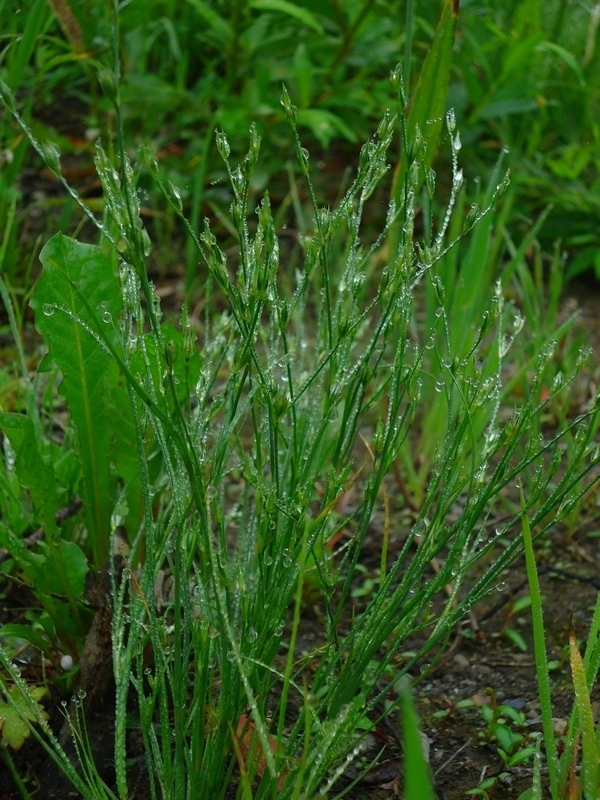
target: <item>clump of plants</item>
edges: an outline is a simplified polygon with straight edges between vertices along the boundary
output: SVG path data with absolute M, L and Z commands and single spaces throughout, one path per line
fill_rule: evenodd
M 77 757 L 69 756 L 45 719 L 37 695 L 18 674 L 5 641 L 0 650 L 4 698 L 85 798 L 128 798 L 131 788 L 127 728 L 138 725 L 143 744 L 143 770 L 151 798 L 318 798 L 341 796 L 338 779 L 363 750 L 366 736 L 390 704 L 387 676 L 392 662 L 397 679 L 435 660 L 461 617 L 497 583 L 503 571 L 523 550 L 515 527 L 527 517 L 540 537 L 581 502 L 600 457 L 595 444 L 597 401 L 577 419 L 565 418 L 551 433 L 541 423 L 544 412 L 565 397 L 582 364 L 573 362 L 563 374 L 553 368 L 554 341 L 520 343 L 526 320 L 506 295 L 502 270 L 485 259 L 506 180 L 500 174 L 473 208 L 461 203 L 460 139 L 452 112 L 445 116 L 453 176 L 444 211 L 436 215 L 427 129 L 406 123 L 400 73 L 393 74 L 399 109 L 385 113 L 375 135 L 363 146 L 353 181 L 335 208 L 320 205 L 311 181 L 310 158 L 297 133 L 297 110 L 284 89 L 282 103 L 312 208 L 312 228 L 300 239 L 301 263 L 292 270 L 282 259 L 269 193 L 254 205 L 250 182 L 259 162 L 260 137 L 252 128 L 246 158 L 232 164 L 228 138 L 221 132 L 215 138 L 231 187 L 230 222 L 236 236 L 236 250 L 226 253 L 208 221 L 198 229 L 188 221 L 178 189 L 167 179 L 151 147 L 131 158 L 123 127 L 118 52 L 112 68 L 102 73 L 102 86 L 112 104 L 116 131 L 110 152 L 97 145 L 96 170 L 103 189 L 104 213 L 99 219 L 61 176 L 59 152 L 30 131 L 8 86 L 1 84 L 3 103 L 22 132 L 98 231 L 97 245 L 58 234 L 45 244 L 40 257 L 43 270 L 29 303 L 48 352 L 43 362 L 70 414 L 58 443 L 37 401 L 36 385 L 21 362 L 27 414 L 3 413 L 5 498 L 0 540 L 42 606 L 34 634 L 18 631 L 56 660 L 64 653 L 77 659 L 87 628 L 84 577 L 108 563 L 112 590 L 112 666 L 116 685 L 114 785 L 108 785 L 96 764 L 81 713 L 70 713 Z M 176 322 L 166 319 L 146 268 L 152 245 L 142 219 L 139 183 L 150 177 L 189 238 L 203 275 L 204 317 L 193 319 L 185 306 Z M 363 212 L 386 171 L 396 130 L 403 136 L 403 162 L 383 226 L 371 242 L 363 233 Z M 352 601 L 361 555 L 376 513 L 384 514 L 378 582 L 359 608 Z M 405 691 L 409 786 L 424 787 L 428 781 L 418 745 L 416 718 Z M 324 615 L 321 641 L 312 649 L 300 645 L 308 579 Z M 411 523 L 395 529 L 389 506 L 389 476 L 395 473 L 414 512 Z M 506 494 L 527 481 L 529 495 L 500 528 L 489 523 Z M 56 515 L 77 490 L 84 504 L 84 525 L 59 527 Z M 24 519 L 42 526 L 44 538 L 31 549 L 23 544 Z M 418 630 L 418 649 L 404 661 L 397 654 Z M 12 298 L 3 292 L 8 313 L 14 317 Z M 330 546 L 343 531 L 342 548 Z M 172 589 L 159 593 L 167 575 Z

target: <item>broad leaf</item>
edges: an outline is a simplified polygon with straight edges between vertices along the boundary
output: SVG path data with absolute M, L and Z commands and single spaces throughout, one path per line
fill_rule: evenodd
M 36 577 L 36 592 L 59 595 L 75 599 L 82 596 L 85 586 L 85 579 L 88 572 L 88 561 L 80 547 L 75 542 L 63 541 L 48 551 L 47 561 L 43 570 L 38 570 Z
M 9 623 L 0 627 L 0 636 L 4 639 L 16 639 L 28 642 L 45 654 L 50 659 L 52 655 L 52 649 L 49 640 L 38 633 L 36 629 L 29 624 Z
M 28 687 L 29 700 L 34 702 L 38 707 L 37 713 L 33 712 L 28 701 L 22 695 L 17 686 L 12 686 L 8 693 L 9 697 L 6 701 L 0 699 L 0 728 L 2 744 L 10 746 L 13 750 L 19 750 L 30 734 L 30 727 L 27 720 L 33 723 L 39 723 L 42 719 L 47 719 L 47 714 L 38 702 L 48 691 L 42 687 Z
M 83 467 L 83 493 L 89 534 L 97 568 L 108 558 L 112 502 L 109 464 L 110 443 L 119 421 L 111 413 L 111 396 L 125 388 L 120 382 L 117 365 L 103 344 L 105 340 L 118 347 L 117 328 L 122 310 L 122 300 L 120 282 L 111 260 L 99 247 L 83 244 L 59 234 L 48 242 L 40 255 L 43 271 L 33 293 L 31 304 L 36 316 L 36 326 L 48 344 L 51 358 L 64 375 L 61 389 L 78 433 L 79 456 Z

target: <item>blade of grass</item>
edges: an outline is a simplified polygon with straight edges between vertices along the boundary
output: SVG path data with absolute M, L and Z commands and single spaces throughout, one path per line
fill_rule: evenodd
M 553 800 L 558 800 L 559 796 L 558 769 L 558 761 L 556 741 L 553 727 L 551 694 L 548 671 L 548 661 L 545 642 L 542 600 L 533 547 L 533 540 L 523 490 L 520 486 L 520 497 L 523 514 L 522 519 L 522 529 L 526 568 L 531 600 L 534 652 L 539 695 L 541 705 L 542 723 L 548 772 Z
M 443 127 L 445 117 L 455 31 L 458 17 L 458 0 L 445 0 L 432 43 L 419 74 L 403 135 L 402 148 L 399 164 L 396 170 L 391 194 L 397 208 L 403 207 L 409 173 L 417 155 L 424 156 L 422 166 L 420 166 L 418 183 L 413 188 L 414 192 L 424 179 L 424 171 L 430 168 L 437 150 Z M 388 241 L 391 257 L 396 255 L 401 239 L 402 225 L 398 223 L 392 227 Z M 414 150 L 418 130 L 424 140 L 424 154 L 417 154 Z
M 576 704 L 578 711 L 580 723 L 582 746 L 582 753 L 581 770 L 584 794 L 585 800 L 590 800 L 597 797 L 599 772 L 598 756 L 592 708 L 584 664 L 578 647 L 574 629 L 571 623 L 569 630 L 569 636 L 570 658 Z
M 418 717 L 407 680 L 401 690 L 402 698 L 404 761 L 404 800 L 435 800 L 430 774 L 429 766 L 423 751 L 423 741 Z

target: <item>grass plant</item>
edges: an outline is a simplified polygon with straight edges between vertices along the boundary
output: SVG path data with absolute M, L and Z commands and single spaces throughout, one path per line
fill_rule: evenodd
M 21 338 L 20 311 L 5 279 L 0 287 L 17 347 L 23 388 L 17 407 L 0 415 L 4 449 L 1 543 L 42 607 L 35 630 L 18 632 L 57 660 L 64 651 L 77 658 L 87 628 L 84 577 L 110 562 L 112 591 L 112 659 L 116 685 L 114 786 L 106 786 L 89 744 L 80 700 L 71 716 L 76 765 L 47 725 L 35 691 L 18 675 L 3 633 L 0 682 L 5 700 L 86 799 L 127 798 L 133 789 L 127 730 L 138 727 L 145 755 L 134 771 L 146 777 L 149 797 L 179 800 L 195 797 L 293 800 L 343 796 L 338 780 L 363 751 L 367 733 L 400 702 L 404 702 L 408 796 L 426 797 L 430 787 L 408 689 L 390 702 L 390 680 L 429 671 L 463 615 L 493 588 L 524 548 L 514 529 L 531 524 L 540 537 L 577 510 L 596 478 L 597 399 L 574 419 L 567 398 L 582 362 L 575 355 L 558 364 L 555 344 L 569 333 L 557 320 L 559 255 L 550 282 L 554 323 L 540 333 L 540 282 L 529 281 L 524 258 L 537 230 L 522 242 L 509 239 L 509 263 L 502 268 L 507 184 L 500 159 L 480 197 L 467 191 L 459 164 L 461 142 L 455 118 L 437 97 L 434 127 L 424 101 L 405 103 L 398 69 L 390 88 L 372 93 L 398 102 L 360 152 L 356 174 L 334 206 L 320 204 L 298 126 L 325 143 L 344 128 L 345 109 L 335 108 L 336 90 L 350 81 L 346 53 L 369 53 L 371 3 L 355 3 L 347 13 L 298 4 L 236 2 L 230 18 L 195 0 L 175 26 L 170 3 L 161 17 L 136 4 L 113 10 L 112 29 L 100 23 L 93 58 L 91 29 L 102 13 L 97 7 L 68 41 L 91 70 L 95 110 L 110 110 L 111 127 L 94 155 L 102 203 L 87 203 L 62 175 L 58 147 L 33 129 L 28 106 L 16 93 L 40 30 L 32 28 L 10 51 L 17 73 L 0 84 L 7 132 L 30 145 L 95 232 L 96 244 L 58 233 L 41 250 L 42 272 L 29 303 L 47 350 L 42 372 L 31 379 Z M 130 132 L 146 113 L 185 107 L 195 68 L 194 22 L 205 20 L 200 37 L 215 50 L 228 105 L 208 121 L 188 202 L 180 177 L 160 162 L 160 136 L 133 155 Z M 298 178 L 308 197 L 296 263 L 281 257 L 275 207 L 267 191 L 259 202 L 261 136 L 253 126 L 246 156 L 224 131 L 246 126 L 237 91 L 268 119 L 289 122 Z M 166 319 L 148 269 L 153 245 L 141 204 L 147 186 L 169 211 L 163 217 L 187 237 L 187 261 L 204 276 L 202 319 L 181 308 L 178 323 Z M 216 214 L 232 235 L 227 240 L 209 219 L 198 225 L 214 139 L 228 183 L 230 210 Z M 387 215 L 374 237 L 362 218 L 388 171 L 388 154 L 398 131 L 403 139 L 402 158 Z M 292 79 L 276 111 L 271 78 L 262 72 L 245 79 L 245 60 L 278 44 Z M 377 513 L 385 519 L 378 579 L 357 603 L 361 555 Z M 451 185 L 441 201 L 430 164 L 446 123 Z M 322 612 L 322 640 L 310 648 L 303 643 L 304 610 L 315 597 Z M 15 198 L 2 210 L 8 222 L 2 245 L 3 277 L 16 253 Z M 594 765 L 586 692 L 573 650 L 579 714 L 586 727 L 585 760 Z M 446 2 L 435 45 L 449 65 L 455 6 Z M 293 34 L 293 23 L 335 42 L 332 62 Z M 154 41 L 172 55 L 176 73 L 149 74 Z M 398 525 L 390 509 L 390 487 L 401 489 L 412 516 Z M 84 517 L 59 525 L 60 508 L 80 493 Z M 514 503 L 501 528 L 492 521 L 523 484 L 529 490 L 523 508 Z M 56 391 L 67 406 L 69 419 L 55 438 Z M 206 94 L 199 91 L 189 115 L 204 122 Z M 596 652 L 584 658 L 588 688 L 597 674 Z M 41 525 L 44 541 L 29 549 L 22 537 Z M 147 110 L 132 108 L 142 87 L 152 92 Z M 425 62 L 420 93 L 426 93 L 433 68 Z M 418 632 L 412 657 L 399 655 Z M 314 100 L 320 85 L 326 87 L 323 107 Z M 121 70 L 122 43 L 132 58 Z
M 596 603 L 583 658 L 580 651 L 575 632 L 571 623 L 568 635 L 573 686 L 575 698 L 565 737 L 559 750 L 558 740 L 553 725 L 551 690 L 545 640 L 542 601 L 537 573 L 531 526 L 525 514 L 522 521 L 527 573 L 531 595 L 535 659 L 541 705 L 542 723 L 551 800 L 575 797 L 587 800 L 597 797 L 600 790 L 600 780 L 597 749 L 598 727 L 594 722 L 590 697 L 591 689 L 595 684 L 600 666 L 600 647 L 598 643 L 598 633 L 600 629 L 600 595 Z M 541 800 L 542 795 L 541 782 L 537 779 L 535 785 L 525 796 L 531 800 Z
M 152 798 L 224 797 L 239 773 L 238 796 L 292 798 L 330 795 L 336 778 L 356 756 L 387 692 L 380 682 L 400 648 L 417 629 L 426 635 L 415 656 L 396 668 L 403 675 L 440 650 L 459 618 L 486 593 L 521 550 L 518 539 L 509 542 L 463 595 L 459 586 L 499 539 L 486 525 L 500 494 L 576 427 L 579 432 L 567 471 L 560 477 L 556 458 L 538 482 L 527 511 L 543 531 L 552 525 L 566 498 L 575 503 L 598 456 L 589 445 L 595 410 L 545 440 L 532 440 L 528 431 L 552 398 L 541 401 L 535 387 L 499 426 L 503 365 L 514 339 L 513 315 L 498 284 L 463 350 L 453 348 L 455 326 L 463 321 L 451 311 L 426 319 L 422 341 L 412 334 L 417 289 L 430 281 L 442 303 L 447 289 L 438 266 L 447 252 L 445 216 L 435 248 L 415 244 L 413 194 L 409 183 L 406 208 L 392 207 L 380 239 L 368 249 L 359 242 L 362 210 L 383 174 L 396 120 L 388 113 L 374 138 L 363 147 L 356 177 L 337 209 L 319 207 L 310 179 L 309 160 L 296 131 L 296 112 L 286 92 L 282 103 L 292 126 L 298 162 L 314 203 L 314 230 L 303 243 L 304 265 L 283 283 L 268 194 L 256 209 L 258 223 L 250 232 L 250 181 L 259 156 L 259 137 L 253 130 L 246 159 L 232 167 L 226 135 L 216 137 L 235 194 L 230 214 L 238 235 L 237 263 L 232 268 L 208 225 L 197 235 L 186 220 L 178 192 L 162 174 L 151 152 L 144 157 L 147 168 L 191 237 L 209 272 L 208 299 L 220 294 L 227 306 L 223 314 L 208 309 L 199 344 L 184 309 L 178 332 L 162 321 L 161 307 L 144 268 L 150 242 L 140 222 L 136 185 L 142 165 L 132 168 L 119 135 L 114 165 L 100 148 L 96 166 L 105 191 L 107 218 L 98 225 L 101 246 L 81 244 L 61 235 L 52 239 L 42 252 L 43 272 L 31 302 L 55 366 L 65 373 L 63 392 L 78 432 L 79 458 L 99 470 L 108 440 L 95 456 L 86 454 L 85 441 L 106 435 L 106 425 L 90 404 L 127 393 L 129 408 L 119 399 L 118 412 L 137 447 L 138 491 L 117 453 L 129 440 L 114 441 L 109 464 L 121 481 L 122 493 L 113 491 L 112 529 L 127 520 L 130 548 L 125 572 L 114 572 L 113 666 L 117 685 L 115 760 L 118 798 L 129 793 L 126 736 L 131 695 L 135 696 Z M 429 376 L 428 351 L 434 351 L 448 382 L 436 396 L 446 409 L 427 494 L 413 525 L 401 534 L 398 552 L 382 572 L 380 585 L 350 624 L 352 584 L 371 518 L 378 507 L 385 478 L 406 442 L 422 402 L 421 385 Z M 350 533 L 347 545 L 334 559 L 312 559 L 326 620 L 321 647 L 309 653 L 298 650 L 305 571 L 310 560 L 342 528 Z M 78 749 L 84 772 L 77 779 L 52 738 L 48 746 L 85 797 L 110 797 L 84 747 Z M 402 247 L 375 284 L 363 278 L 380 244 L 400 214 L 403 221 Z M 172 574 L 175 588 L 164 611 L 154 594 L 160 570 Z M 87 524 L 88 551 L 107 553 L 106 534 Z M 35 141 L 4 85 L 3 99 L 40 153 L 52 152 Z M 487 335 L 493 343 L 485 370 L 477 367 L 476 348 Z M 351 511 L 335 511 L 339 499 L 355 484 L 359 497 Z M 553 352 L 547 346 L 536 354 L 535 375 L 542 375 Z M 434 617 L 431 606 L 450 584 L 453 592 Z M 137 518 L 117 509 L 132 507 L 139 491 L 143 511 Z M 40 513 L 51 514 L 54 504 L 31 495 Z M 442 569 L 431 578 L 428 566 L 433 558 L 443 559 Z M 51 464 L 29 448 L 26 453 L 51 471 Z M 119 121 L 118 77 L 111 95 Z M 161 453 L 157 468 L 151 472 L 153 451 Z M 73 348 L 80 359 L 60 361 Z M 77 369 L 78 390 L 68 386 Z M 465 228 L 482 223 L 474 214 Z M 58 158 L 45 162 L 58 172 Z M 191 366 L 198 347 L 199 370 Z M 14 681 L 8 656 L 2 661 Z M 75 735 L 86 738 L 76 719 Z

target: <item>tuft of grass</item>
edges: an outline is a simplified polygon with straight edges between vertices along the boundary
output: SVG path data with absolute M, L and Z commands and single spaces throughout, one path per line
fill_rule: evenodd
M 296 132 L 296 110 L 285 91 L 282 104 L 292 126 L 298 163 L 313 203 L 314 226 L 303 242 L 304 265 L 284 281 L 268 194 L 257 207 L 257 223 L 250 228 L 250 185 L 259 154 L 259 136 L 252 130 L 248 154 L 238 166 L 231 165 L 228 138 L 220 132 L 216 138 L 233 190 L 231 219 L 238 236 L 233 267 L 207 224 L 198 234 L 185 217 L 179 194 L 147 149 L 144 164 L 194 243 L 209 272 L 207 311 L 199 343 L 185 308 L 177 332 L 164 320 L 144 265 L 151 245 L 141 223 L 136 185 L 143 165 L 131 166 L 121 131 L 113 161 L 99 148 L 96 167 L 105 192 L 107 217 L 97 224 L 101 245 L 83 245 L 61 235 L 47 243 L 33 302 L 38 329 L 46 337 L 55 366 L 70 375 L 59 346 L 81 348 L 79 392 L 62 389 L 79 433 L 79 456 L 85 469 L 84 439 L 107 434 L 102 415 L 77 411 L 101 391 L 104 402 L 126 390 L 127 428 L 107 429 L 115 439 L 109 462 L 120 481 L 100 504 L 113 532 L 125 522 L 130 548 L 125 573 L 113 572 L 113 664 L 116 681 L 115 763 L 118 797 L 129 794 L 126 731 L 134 694 L 152 797 L 223 797 L 239 770 L 242 797 L 310 797 L 331 791 L 344 766 L 355 758 L 387 690 L 380 682 L 398 651 L 417 629 L 426 634 L 416 655 L 395 670 L 405 676 L 425 657 L 433 658 L 463 614 L 490 589 L 522 549 L 515 538 L 473 580 L 471 568 L 496 547 L 497 537 L 486 525 L 503 491 L 577 427 L 567 470 L 559 475 L 556 459 L 539 479 L 527 510 L 542 531 L 549 528 L 566 502 L 577 502 L 599 454 L 590 446 L 595 409 L 540 442 L 529 433 L 554 394 L 540 401 L 538 377 L 519 408 L 500 420 L 504 364 L 516 334 L 498 282 L 479 323 L 465 329 L 455 289 L 442 272 L 455 195 L 433 241 L 416 243 L 414 193 L 408 184 L 405 207 L 392 206 L 380 238 L 368 249 L 361 245 L 361 219 L 366 203 L 385 173 L 396 120 L 388 113 L 362 151 L 356 177 L 336 209 L 319 207 L 310 178 L 309 157 Z M 352 586 L 371 519 L 380 505 L 384 481 L 410 439 L 413 423 L 435 397 L 444 408 L 427 491 L 413 525 L 402 533 L 375 590 L 361 610 L 352 612 Z M 326 621 L 320 648 L 308 653 L 299 651 L 305 571 L 313 569 Z M 78 777 L 52 738 L 47 746 L 84 796 L 109 796 L 75 720 L 83 773 Z M 384 267 L 378 283 L 363 280 L 391 226 L 404 219 L 404 237 L 398 255 Z M 415 302 L 424 283 L 443 307 L 415 328 Z M 35 141 L 4 86 L 4 97 L 23 131 L 58 174 L 58 156 Z M 137 484 L 118 457 L 130 429 L 137 452 Z M 349 540 L 338 556 L 322 559 L 330 539 L 343 528 Z M 534 355 L 535 376 L 542 376 L 553 352 L 547 345 Z M 158 576 L 171 574 L 174 590 L 166 600 L 155 595 Z M 425 395 L 422 386 L 436 367 L 445 390 Z M 477 366 L 477 348 L 487 336 L 492 344 L 485 370 Z M 477 235 L 483 217 L 476 213 L 462 225 L 461 236 Z M 108 84 L 117 122 L 120 118 L 118 74 Z M 353 508 L 338 510 L 338 502 L 354 486 L 357 496 Z M 450 584 L 452 592 L 435 618 L 429 609 Z M 87 527 L 88 546 L 95 552 L 96 531 Z M 432 578 L 428 570 L 433 558 L 443 566 Z M 218 312 L 211 299 L 219 295 L 226 311 Z M 140 515 L 126 513 L 139 498 Z M 85 347 L 106 365 L 99 370 Z M 509 524 L 514 526 L 524 512 L 516 511 Z M 89 218 L 95 218 L 73 191 Z
M 340 794 L 336 781 L 359 755 L 388 695 L 390 670 L 400 679 L 436 661 L 458 620 L 499 581 L 501 574 L 524 550 L 514 530 L 529 519 L 540 536 L 577 511 L 596 477 L 597 398 L 575 419 L 569 411 L 569 390 L 582 363 L 575 357 L 559 373 L 553 341 L 569 331 L 549 325 L 541 334 L 541 280 L 529 282 L 524 258 L 532 239 L 509 239 L 510 262 L 501 268 L 507 209 L 502 160 L 472 204 L 459 165 L 461 142 L 453 112 L 445 116 L 452 167 L 450 187 L 441 203 L 430 161 L 444 123 L 428 126 L 423 101 L 407 107 L 397 69 L 390 96 L 400 107 L 385 114 L 375 134 L 361 149 L 355 175 L 333 206 L 320 204 L 298 126 L 318 137 L 342 128 L 345 109 L 315 115 L 315 86 L 325 86 L 331 109 L 349 79 L 348 51 L 372 54 L 372 3 L 356 5 L 355 16 L 327 8 L 324 14 L 283 4 L 236 3 L 231 16 L 191 1 L 176 24 L 135 3 L 114 11 L 110 27 L 102 17 L 92 55 L 90 32 L 104 10 L 77 19 L 96 111 L 112 121 L 94 158 L 103 201 L 87 203 L 62 175 L 59 148 L 33 130 L 29 110 L 4 81 L 0 88 L 10 130 L 31 146 L 96 233 L 95 245 L 59 233 L 46 243 L 31 307 L 48 352 L 43 365 L 50 375 L 43 406 L 20 347 L 25 414 L 5 414 L 1 540 L 45 610 L 31 639 L 56 658 L 67 649 L 76 658 L 82 644 L 84 574 L 110 560 L 113 604 L 112 651 L 115 680 L 115 788 L 104 785 L 79 712 L 71 720 L 79 764 L 73 764 L 47 726 L 4 646 L 0 646 L 3 689 L 26 724 L 85 798 L 126 798 L 132 789 L 127 747 L 128 726 L 139 726 L 151 798 L 303 798 Z M 159 133 L 133 157 L 131 122 L 188 106 L 193 120 L 203 120 L 213 95 L 188 94 L 199 48 L 191 47 L 198 17 L 206 21 L 198 36 L 215 49 L 215 65 L 201 80 L 224 70 L 224 108 L 207 122 L 190 203 L 179 176 L 161 162 Z M 283 258 L 273 191 L 256 200 L 261 168 L 259 127 L 252 127 L 246 156 L 227 132 L 247 128 L 242 102 L 271 102 L 263 129 L 276 137 L 287 119 L 297 162 L 294 202 L 302 222 L 297 260 Z M 177 323 L 166 319 L 148 270 L 153 246 L 142 201 L 148 185 L 168 210 L 161 231 L 186 236 L 188 265 L 201 263 L 203 318 L 183 307 Z M 285 52 L 294 43 L 292 88 L 275 104 L 271 77 L 246 73 L 244 59 L 279 42 Z M 374 238 L 363 219 L 388 171 L 388 154 L 399 130 L 406 146 L 388 212 Z M 214 139 L 232 206 L 213 215 L 230 232 L 226 242 L 214 220 L 198 224 Z M 359 605 L 356 601 L 362 551 L 377 513 L 384 516 L 379 578 Z M 408 785 L 427 792 L 416 722 L 405 692 Z M 302 638 L 306 598 L 317 597 L 324 619 L 321 642 L 307 649 Z M 295 39 L 295 21 L 322 37 L 334 36 L 338 61 L 323 65 L 324 52 Z M 526 483 L 528 501 L 496 529 L 493 512 Z M 391 474 L 413 514 L 395 530 L 390 500 Z M 67 525 L 57 523 L 63 499 L 82 495 L 85 517 Z M 70 413 L 59 443 L 53 439 L 54 386 Z M 436 48 L 448 60 L 454 7 L 447 2 Z M 21 343 L 18 309 L 5 282 L 0 287 L 16 343 Z M 172 56 L 176 74 L 150 75 L 147 65 L 163 49 Z M 43 526 L 45 541 L 30 552 L 22 538 L 31 526 Z M 12 257 L 14 198 L 1 251 L 4 261 Z M 407 662 L 397 656 L 416 631 L 422 643 Z M 549 290 L 556 320 L 558 266 Z M 141 87 L 152 102 L 135 111 Z M 578 672 L 581 709 L 588 708 Z M 374 91 L 371 107 L 386 107 Z M 536 334 L 522 342 L 526 325 Z
M 545 646 L 542 603 L 536 566 L 531 527 L 526 514 L 522 519 L 527 574 L 531 593 L 535 659 L 541 705 L 542 724 L 548 775 L 552 800 L 574 797 L 591 798 L 597 797 L 600 786 L 597 749 L 598 726 L 594 724 L 590 699 L 591 688 L 595 685 L 600 667 L 600 648 L 598 644 L 598 632 L 600 628 L 600 595 L 596 604 L 583 659 L 580 652 L 574 629 L 571 624 L 569 631 L 569 650 L 575 699 L 564 742 L 561 743 L 560 754 L 556 735 L 553 726 L 551 692 L 548 661 Z M 529 796 L 538 797 L 540 789 L 538 777 Z M 521 494 L 523 507 L 525 502 Z

